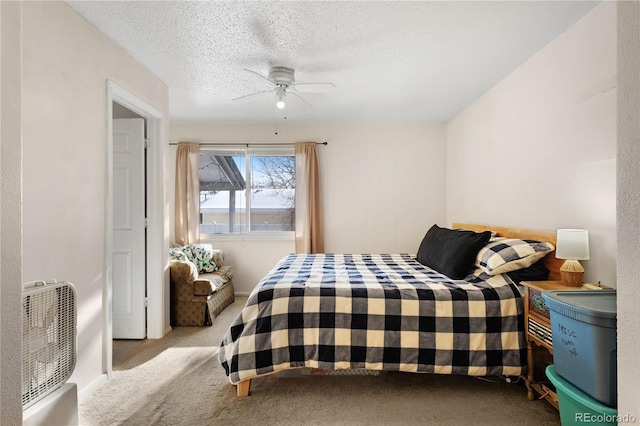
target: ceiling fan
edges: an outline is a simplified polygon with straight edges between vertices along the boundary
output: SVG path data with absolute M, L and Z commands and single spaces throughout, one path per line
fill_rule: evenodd
M 255 71 L 248 69 L 243 70 L 255 74 L 268 82 L 272 87 L 268 90 L 264 90 L 234 98 L 233 100 L 237 100 L 253 96 L 264 93 L 275 92 L 276 104 L 277 108 L 281 109 L 285 107 L 285 97 L 289 93 L 295 96 L 311 107 L 314 107 L 297 92 L 321 91 L 325 91 L 338 88 L 332 82 L 312 83 L 295 83 L 294 70 L 290 68 L 281 66 L 272 66 L 267 77 Z

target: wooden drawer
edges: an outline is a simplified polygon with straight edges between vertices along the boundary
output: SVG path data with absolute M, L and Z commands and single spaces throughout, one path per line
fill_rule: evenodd
M 538 338 L 551 347 L 553 346 L 552 337 L 552 332 L 549 326 L 543 323 L 538 321 L 533 317 L 529 316 L 528 319 L 528 333 Z

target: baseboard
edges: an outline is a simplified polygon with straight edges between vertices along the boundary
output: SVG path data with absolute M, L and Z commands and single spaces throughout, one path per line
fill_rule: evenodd
M 106 373 L 103 373 L 87 385 L 82 388 L 78 390 L 78 400 L 80 403 L 94 390 L 101 385 L 107 382 L 108 378 Z
M 31 406 L 23 412 L 23 426 L 47 426 L 56 425 L 75 426 L 79 424 L 78 419 L 78 396 L 76 384 L 67 382 L 60 387 Z
M 171 326 L 167 326 L 163 331 L 163 337 L 165 336 L 172 331 L 172 327 Z

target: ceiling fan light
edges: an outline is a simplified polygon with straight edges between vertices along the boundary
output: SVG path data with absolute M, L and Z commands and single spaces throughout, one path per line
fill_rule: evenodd
M 286 94 L 286 89 L 282 86 L 278 86 L 276 89 L 276 94 L 277 100 L 276 105 L 278 109 L 282 109 L 286 106 L 285 105 L 284 99 Z

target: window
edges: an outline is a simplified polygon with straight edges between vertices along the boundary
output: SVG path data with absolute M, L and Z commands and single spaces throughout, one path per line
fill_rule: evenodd
M 199 161 L 200 199 L 200 230 L 202 234 L 243 234 L 255 232 L 294 232 L 295 216 L 295 160 L 293 148 L 282 148 L 238 149 L 207 147 L 201 147 Z

